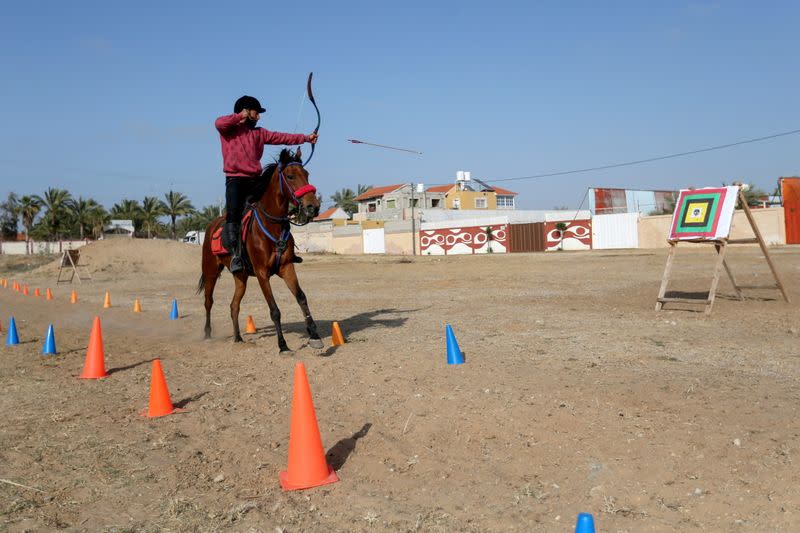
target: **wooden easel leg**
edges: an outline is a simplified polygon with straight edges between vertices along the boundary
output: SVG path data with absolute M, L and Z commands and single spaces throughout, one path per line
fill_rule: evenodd
M 655 309 L 656 311 L 660 311 L 663 306 L 663 302 L 659 301 L 665 295 L 669 280 L 676 250 L 676 242 L 670 242 L 670 249 L 661 284 Z
M 787 303 L 791 303 L 789 297 L 780 279 L 776 268 L 772 260 L 765 242 L 761 233 L 756 224 L 752 214 L 742 191 L 740 187 L 739 194 L 739 199 L 743 209 L 754 233 L 757 239 L 762 252 L 767 262 L 775 280 L 777 288 L 779 289 L 784 299 Z
M 705 311 L 706 316 L 710 314 L 713 306 L 720 275 L 721 268 L 722 268 L 727 247 L 727 243 L 715 244 L 715 246 L 718 254 L 711 285 L 708 296 L 708 302 Z
M 737 284 L 734 276 L 727 262 L 728 261 L 723 260 L 723 265 L 726 272 L 730 280 L 735 291 L 737 298 L 741 301 L 745 299 L 741 290 Z M 717 244 L 716 247 L 717 253 L 719 253 L 721 248 Z

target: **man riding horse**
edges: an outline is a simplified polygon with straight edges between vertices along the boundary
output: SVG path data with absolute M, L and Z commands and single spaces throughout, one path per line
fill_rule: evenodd
M 231 253 L 230 272 L 235 273 L 243 270 L 241 234 L 240 224 L 247 198 L 254 192 L 262 172 L 261 160 L 264 145 L 298 145 L 308 142 L 315 145 L 318 137 L 316 132 L 309 134 L 294 134 L 270 131 L 256 126 L 261 114 L 266 111 L 255 97 L 244 95 L 235 102 L 233 114 L 216 118 L 215 127 L 219 131 L 223 158 L 223 170 L 226 177 L 226 221 L 223 232 L 223 244 Z

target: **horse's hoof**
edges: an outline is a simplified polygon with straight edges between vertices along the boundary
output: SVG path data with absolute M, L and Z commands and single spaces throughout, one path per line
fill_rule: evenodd
M 309 346 L 316 349 L 320 349 L 324 348 L 324 343 L 319 339 L 310 339 L 308 342 Z
M 234 342 L 237 343 L 244 342 L 243 338 L 241 336 L 237 336 L 234 338 Z
M 287 357 L 295 355 L 293 354 L 295 353 L 291 350 L 287 348 L 286 349 L 282 349 L 279 351 L 279 355 L 282 356 Z

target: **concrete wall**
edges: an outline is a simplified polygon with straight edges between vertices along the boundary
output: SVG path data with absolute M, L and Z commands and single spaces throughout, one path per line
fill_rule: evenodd
M 660 215 L 662 216 L 642 217 L 639 221 L 638 230 L 639 248 L 663 248 L 668 247 L 667 238 L 669 234 L 672 219 L 672 215 Z M 757 225 L 767 245 L 785 244 L 785 233 L 784 212 L 783 208 L 770 208 L 768 209 L 751 209 Z M 730 238 L 749 238 L 754 236 L 744 211 L 736 210 L 733 219 Z
M 88 244 L 88 240 L 78 241 L 35 242 L 33 241 L 27 242 L 10 242 L 6 241 L 0 242 L 0 254 L 14 255 L 37 254 L 60 254 L 63 250 L 76 249 Z

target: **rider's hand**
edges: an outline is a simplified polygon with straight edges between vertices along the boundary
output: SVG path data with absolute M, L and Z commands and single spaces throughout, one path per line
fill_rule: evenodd
M 249 111 L 246 109 L 244 109 L 237 114 L 241 117 L 240 124 L 244 123 L 249 117 Z
M 318 139 L 318 135 L 315 131 L 315 133 L 311 133 L 308 137 L 308 142 L 315 145 Z

